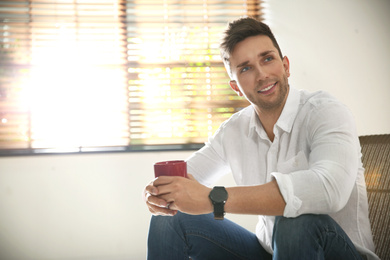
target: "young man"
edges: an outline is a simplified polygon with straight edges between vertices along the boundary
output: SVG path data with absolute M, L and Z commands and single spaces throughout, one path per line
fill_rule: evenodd
M 290 75 L 288 58 L 283 56 L 277 43 L 268 26 L 252 18 L 243 18 L 230 23 L 221 46 L 222 59 L 231 78 L 230 86 L 237 94 L 246 98 L 252 104 L 234 115 L 222 125 L 206 145 L 187 160 L 189 178 L 175 177 L 160 177 L 150 183 L 144 190 L 146 204 L 153 215 L 150 226 L 148 242 L 148 259 L 247 259 L 376 259 L 368 215 L 368 205 L 359 142 L 353 117 L 347 108 L 331 96 L 323 92 L 310 93 L 290 88 L 288 81 Z M 225 212 L 231 213 L 260 215 L 255 234 L 223 218 Z M 229 188 L 219 187 L 209 188 L 218 178 L 231 171 L 238 186 Z

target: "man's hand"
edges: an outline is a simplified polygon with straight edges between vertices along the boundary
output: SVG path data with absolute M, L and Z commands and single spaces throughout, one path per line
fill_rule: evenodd
M 154 186 L 154 181 L 158 179 L 156 178 L 148 184 L 145 188 L 143 192 L 143 198 L 147 205 L 150 212 L 154 215 L 172 216 L 176 214 L 178 210 L 173 210 L 169 209 L 169 203 L 162 199 L 157 197 L 158 192 L 158 188 Z
M 153 215 L 161 215 L 172 216 L 176 214 L 178 210 L 185 213 L 194 215 L 210 213 L 214 210 L 211 202 L 208 197 L 211 189 L 199 183 L 189 174 L 188 179 L 183 177 L 174 177 L 162 176 L 154 180 L 145 187 L 144 194 L 144 199 L 150 211 Z

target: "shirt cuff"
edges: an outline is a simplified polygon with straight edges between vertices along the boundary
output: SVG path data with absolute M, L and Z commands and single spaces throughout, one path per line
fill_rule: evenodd
M 287 174 L 283 174 L 278 172 L 274 172 L 270 174 L 276 179 L 279 189 L 286 203 L 286 206 L 284 210 L 283 216 L 286 217 L 296 217 L 300 215 L 299 212 L 300 207 L 301 209 L 302 204 L 302 200 L 295 196 L 294 193 L 293 184 L 291 179 L 289 175 Z

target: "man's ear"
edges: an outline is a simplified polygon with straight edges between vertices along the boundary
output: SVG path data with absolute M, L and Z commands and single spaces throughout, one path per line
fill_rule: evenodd
M 230 86 L 233 90 L 234 91 L 236 92 L 238 96 L 243 96 L 243 95 L 238 86 L 235 80 L 231 80 L 229 83 Z
M 283 64 L 287 77 L 291 76 L 290 75 L 290 65 L 289 60 L 287 56 L 284 56 L 283 60 Z

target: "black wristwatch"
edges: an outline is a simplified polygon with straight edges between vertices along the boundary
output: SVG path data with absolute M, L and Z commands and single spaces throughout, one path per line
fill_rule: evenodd
M 215 186 L 211 191 L 209 195 L 209 197 L 214 207 L 214 219 L 221 220 L 223 220 L 225 215 L 224 206 L 227 200 L 228 196 L 228 194 L 225 188 L 221 186 Z

